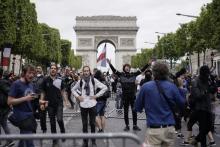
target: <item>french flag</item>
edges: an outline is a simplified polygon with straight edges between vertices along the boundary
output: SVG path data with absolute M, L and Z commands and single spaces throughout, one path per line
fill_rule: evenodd
M 105 67 L 106 67 L 106 44 L 105 44 L 103 49 L 97 60 L 97 63 L 100 64 L 100 66 Z

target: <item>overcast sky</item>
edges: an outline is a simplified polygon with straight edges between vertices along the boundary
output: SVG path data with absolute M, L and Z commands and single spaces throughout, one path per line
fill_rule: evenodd
M 199 15 L 200 9 L 203 5 L 212 1 L 213 0 L 35 0 L 36 7 L 38 16 L 38 21 L 46 23 L 51 26 L 59 29 L 63 39 L 71 40 L 72 44 L 72 48 L 76 49 L 76 36 L 73 27 L 75 24 L 75 17 L 78 16 L 106 15 L 133 16 L 137 16 L 137 24 L 140 28 L 137 34 L 137 48 L 140 49 L 141 48 L 152 47 L 154 46 L 143 42 L 151 42 L 155 43 L 157 40 L 157 36 L 154 32 L 164 32 L 162 33 L 174 32 L 179 27 L 179 23 L 184 23 L 188 22 L 194 18 L 176 16 L 176 13 L 180 13 L 192 15 Z

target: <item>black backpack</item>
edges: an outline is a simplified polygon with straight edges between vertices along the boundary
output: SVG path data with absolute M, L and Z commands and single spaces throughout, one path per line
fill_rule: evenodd
M 0 107 L 3 108 L 8 107 L 7 100 L 8 102 L 8 93 L 10 89 L 10 84 L 7 80 L 1 79 L 0 82 Z

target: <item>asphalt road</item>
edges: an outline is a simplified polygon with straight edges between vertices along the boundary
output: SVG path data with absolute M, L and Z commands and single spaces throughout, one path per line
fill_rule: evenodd
M 117 113 L 115 109 L 115 101 L 111 100 L 108 105 L 106 109 L 106 114 L 107 118 L 106 123 L 106 127 L 105 131 L 106 133 L 111 132 L 123 132 L 124 125 L 123 114 L 121 113 Z M 79 113 L 74 113 L 72 109 L 65 108 L 64 111 L 64 119 L 66 131 L 68 133 L 81 133 L 82 129 L 82 124 L 81 120 L 80 115 Z M 146 118 L 144 113 L 142 114 L 138 114 L 138 125 L 141 129 L 141 131 L 137 132 L 135 132 L 132 130 L 128 132 L 138 135 L 142 142 L 143 140 L 144 142 L 144 138 L 146 130 Z M 220 106 L 217 102 L 216 107 L 216 115 L 217 113 L 216 120 L 216 132 L 214 135 L 215 140 L 217 144 L 217 147 L 220 146 Z M 109 145 L 111 147 L 121 147 L 123 142 L 121 139 L 116 139 L 112 140 L 97 140 L 97 143 L 98 147 L 104 147 Z M 67 140 L 64 142 L 60 142 L 60 147 L 67 147 L 74 146 L 73 144 L 73 140 Z M 127 147 L 135 147 L 138 145 L 134 142 L 130 140 L 126 140 L 125 145 Z M 50 140 L 44 140 L 43 142 L 43 146 L 46 147 L 51 147 L 52 145 L 52 141 Z M 15 134 L 19 134 L 19 130 L 13 126 L 9 123 L 10 128 L 12 133 Z M 176 138 L 175 143 L 175 147 L 179 147 L 181 142 L 184 140 Z M 183 120 L 182 125 L 183 127 L 182 131 L 185 136 L 186 134 L 186 124 Z M 80 147 L 82 144 L 82 140 L 76 140 L 76 147 Z M 47 124 L 48 132 L 46 133 L 50 133 L 50 129 L 49 120 L 48 118 Z M 195 135 L 198 131 L 198 127 L 196 124 L 194 127 Z M 35 141 L 35 146 L 40 146 L 40 142 L 39 141 Z M 40 126 L 38 124 L 38 128 L 37 133 L 42 133 L 40 129 Z M 132 119 L 130 119 L 130 126 L 132 126 Z M 58 129 L 58 124 L 57 127 Z

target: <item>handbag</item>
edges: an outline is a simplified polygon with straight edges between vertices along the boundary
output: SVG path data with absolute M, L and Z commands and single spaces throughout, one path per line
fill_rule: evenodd
M 175 109 L 176 111 L 176 105 L 174 105 L 170 102 L 168 97 L 167 96 L 164 92 L 164 91 L 161 86 L 160 87 L 159 81 L 155 80 L 156 85 L 158 90 L 161 95 L 162 93 L 162 95 L 166 101 L 169 107 L 173 114 L 174 118 L 174 119 L 178 118 L 178 113 L 176 113 Z
M 28 116 L 26 119 L 19 121 L 18 122 L 16 117 L 13 113 L 9 115 L 8 119 L 11 123 L 13 125 L 17 127 L 22 130 L 33 131 L 31 132 L 36 132 L 37 127 L 37 123 L 34 116 L 32 115 Z

